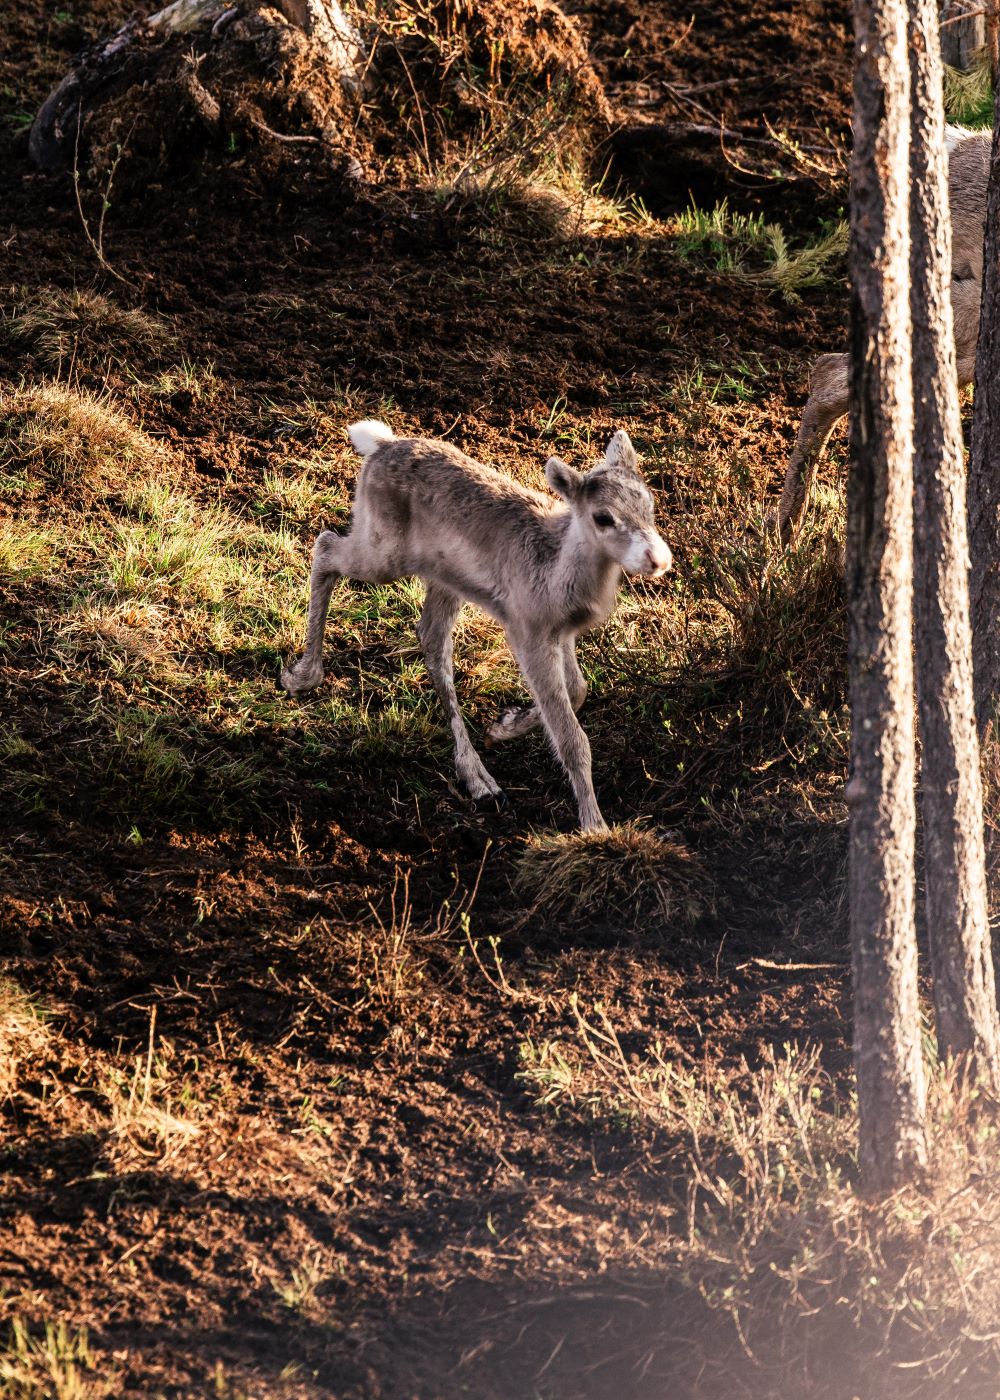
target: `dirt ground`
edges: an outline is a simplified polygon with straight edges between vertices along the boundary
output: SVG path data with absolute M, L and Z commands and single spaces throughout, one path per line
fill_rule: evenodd
M 578 1032 L 572 1005 L 606 1008 L 628 1062 L 653 1047 L 681 1066 L 753 1067 L 784 1045 L 817 1043 L 835 1079 L 849 1061 L 841 741 L 810 737 L 843 711 L 842 636 L 795 634 L 811 654 L 765 661 L 744 619 L 741 645 L 712 649 L 696 619 L 721 614 L 703 563 L 712 542 L 741 542 L 748 500 L 764 511 L 777 492 L 813 353 L 837 345 L 845 323 L 843 288 L 834 281 L 791 300 L 680 254 L 664 222 L 694 200 L 777 220 L 801 241 L 837 215 L 845 193 L 828 169 L 849 128 L 849 12 L 845 0 L 595 1 L 573 7 L 612 108 L 614 129 L 594 161 L 649 213 L 557 243 L 531 232 L 494 239 L 488 224 L 370 166 L 351 184 L 300 146 L 260 161 L 248 147 L 108 200 L 102 272 L 82 228 L 70 173 L 39 174 L 27 159 L 26 122 L 82 45 L 125 19 L 129 6 L 106 0 L 67 10 L 28 0 L 0 17 L 0 250 L 6 326 L 41 292 L 86 289 L 155 317 L 181 349 L 90 357 L 21 332 L 0 335 L 0 371 L 11 388 L 48 379 L 113 396 L 170 457 L 179 487 L 198 503 L 267 522 L 265 477 L 327 455 L 336 498 L 286 519 L 295 618 L 245 644 L 171 641 L 177 684 L 60 642 L 86 567 L 99 572 L 90 506 L 63 486 L 0 506 L 56 536 L 59 567 L 0 576 L 4 811 L 0 882 L 4 975 L 27 1010 L 4 1104 L 0 1217 L 0 1317 L 88 1333 L 78 1378 L 1 1394 L 445 1398 L 772 1395 L 770 1375 L 744 1356 L 730 1317 L 662 1270 L 688 1205 L 682 1170 L 662 1133 L 539 1091 Z M 272 693 L 278 661 L 300 636 L 307 556 L 314 530 L 341 518 L 353 470 L 342 427 L 387 401 L 396 427 L 441 436 L 528 479 L 556 449 L 580 466 L 616 425 L 627 425 L 645 454 L 677 570 L 667 587 L 678 622 L 669 664 L 592 644 L 586 720 L 605 814 L 679 832 L 707 873 L 695 919 L 622 911 L 579 920 L 526 899 L 516 873 L 529 831 L 574 825 L 567 787 L 537 737 L 491 756 L 512 801 L 504 812 L 472 812 L 452 786 L 447 747 L 405 626 L 381 634 L 359 610 L 333 644 L 326 698 L 283 702 Z M 140 754 L 136 714 L 178 724 L 176 787 Z M 470 642 L 460 687 L 477 731 L 517 682 L 482 683 Z M 316 706 L 353 703 L 360 686 L 383 739 L 358 741 Z M 379 694 L 408 666 L 420 723 L 388 715 Z M 850 1355 L 840 1355 L 822 1394 L 870 1396 Z M 822 156 L 821 177 L 768 141 L 768 127 Z M 707 138 L 695 128 L 719 121 L 760 144 Z M 653 587 L 627 591 L 634 608 L 657 605 Z

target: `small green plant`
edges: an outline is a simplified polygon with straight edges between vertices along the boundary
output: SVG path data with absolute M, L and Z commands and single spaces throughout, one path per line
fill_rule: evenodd
M 317 1302 L 316 1289 L 324 1281 L 325 1273 L 318 1255 L 306 1255 L 301 1263 L 292 1269 L 290 1279 L 285 1283 L 274 1282 L 274 1288 L 283 1305 L 291 1311 L 306 1315 L 315 1308 Z

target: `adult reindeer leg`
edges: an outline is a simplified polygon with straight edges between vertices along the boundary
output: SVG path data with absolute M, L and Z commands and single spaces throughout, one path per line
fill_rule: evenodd
M 809 398 L 803 414 L 796 443 L 786 471 L 778 512 L 778 532 L 782 544 L 788 544 L 797 532 L 805 512 L 819 458 L 837 421 L 847 414 L 848 406 L 847 357 L 842 354 L 827 354 L 818 358 L 812 370 Z

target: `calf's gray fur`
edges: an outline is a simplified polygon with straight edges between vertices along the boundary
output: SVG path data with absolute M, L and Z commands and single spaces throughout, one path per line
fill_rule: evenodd
M 959 386 L 973 383 L 982 289 L 982 255 L 992 134 L 948 127 L 945 136 L 949 157 L 949 198 L 952 232 L 952 270 L 951 293 Z M 826 354 L 818 358 L 812 369 L 809 396 L 784 480 L 777 521 L 782 543 L 792 540 L 804 516 L 818 460 L 836 422 L 848 412 L 848 357 L 844 354 Z
M 385 424 L 367 421 L 349 428 L 352 443 L 364 460 L 356 488 L 349 534 L 320 533 L 313 550 L 306 648 L 301 659 L 281 673 L 281 687 L 294 694 L 317 686 L 323 678 L 323 637 L 332 588 L 340 576 L 378 584 L 415 574 L 426 582 L 426 596 L 418 628 L 427 667 L 453 731 L 457 775 L 473 800 L 503 795 L 472 745 L 458 706 L 453 676 L 453 627 L 463 601 L 473 602 L 500 622 L 535 703 L 503 714 L 489 731 L 489 742 L 512 738 L 542 724 L 572 784 L 583 830 L 605 827 L 592 785 L 590 745 L 576 715 L 587 689 L 574 652 L 577 635 L 605 621 L 613 610 L 622 571 L 656 578 L 672 566 L 671 552 L 655 528 L 652 496 L 639 474 L 635 451 L 625 431 L 614 433 L 603 459 L 583 474 L 553 456 L 546 464 L 546 479 L 560 500 L 523 487 L 509 477 L 472 460 L 450 444 L 420 438 L 397 439 Z

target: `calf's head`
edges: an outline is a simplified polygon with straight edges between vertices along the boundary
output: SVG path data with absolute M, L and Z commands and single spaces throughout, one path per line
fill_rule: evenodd
M 620 429 L 614 434 L 602 459 L 590 470 L 580 473 L 555 456 L 547 461 L 545 472 L 549 485 L 572 509 L 580 535 L 599 553 L 616 562 L 628 573 L 657 578 L 672 568 L 672 553 L 655 526 L 653 498 L 639 472 L 636 453 L 627 433 Z

